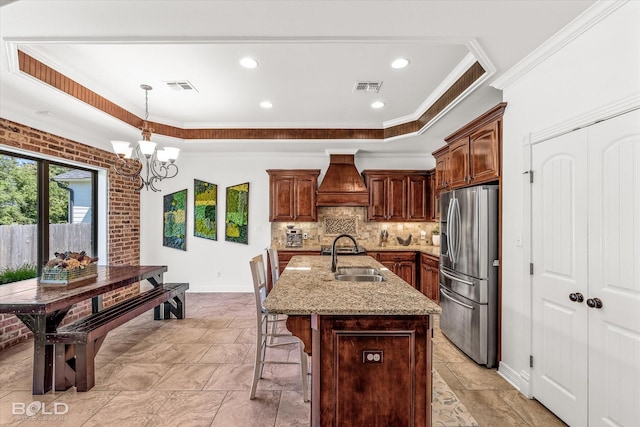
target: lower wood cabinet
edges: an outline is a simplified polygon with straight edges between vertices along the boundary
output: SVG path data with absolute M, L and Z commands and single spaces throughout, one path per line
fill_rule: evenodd
M 412 251 L 387 251 L 373 252 L 369 251 L 368 254 L 373 257 L 395 274 L 414 287 L 417 287 L 416 274 L 416 252 Z
M 422 253 L 420 261 L 420 289 L 423 294 L 439 304 L 439 258 L 437 257 Z

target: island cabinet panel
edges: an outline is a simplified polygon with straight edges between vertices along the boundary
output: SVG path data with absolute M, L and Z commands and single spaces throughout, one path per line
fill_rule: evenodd
M 410 285 L 416 287 L 417 283 L 416 278 L 416 252 L 412 251 L 384 251 L 376 252 L 368 251 L 367 254 L 371 256 L 386 267 L 392 272 L 397 275 Z
M 364 174 L 369 195 L 369 204 L 367 212 L 367 221 L 426 221 L 428 213 L 427 170 L 364 170 Z
M 270 187 L 269 185 L 270 196 L 269 201 L 270 210 L 269 219 L 272 222 L 287 221 L 310 222 L 317 221 L 317 213 L 316 200 L 317 182 L 320 170 L 284 170 L 280 169 L 278 170 L 268 170 Z
M 312 360 L 312 373 L 315 387 L 312 394 L 312 425 L 323 426 L 431 426 L 432 355 L 431 328 L 429 316 L 346 316 L 312 315 L 311 322 L 314 353 Z
M 439 304 L 439 258 L 437 257 L 422 253 L 420 261 L 420 291 L 426 296 Z

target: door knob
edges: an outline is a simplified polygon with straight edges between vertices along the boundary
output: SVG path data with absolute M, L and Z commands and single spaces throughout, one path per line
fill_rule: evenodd
M 591 308 L 601 309 L 603 306 L 603 305 L 602 301 L 598 298 L 590 298 L 588 299 L 587 300 L 587 305 Z
M 573 302 L 575 302 L 582 303 L 584 300 L 584 298 L 582 294 L 580 293 L 572 293 L 569 295 L 569 299 Z

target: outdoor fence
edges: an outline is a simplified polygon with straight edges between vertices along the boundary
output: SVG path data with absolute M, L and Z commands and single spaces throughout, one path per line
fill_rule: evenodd
M 9 268 L 16 268 L 24 264 L 37 264 L 37 225 L 0 225 L 0 271 Z M 54 252 L 77 251 L 85 251 L 91 255 L 91 235 L 92 231 L 91 224 L 50 224 L 50 259 L 54 256 Z

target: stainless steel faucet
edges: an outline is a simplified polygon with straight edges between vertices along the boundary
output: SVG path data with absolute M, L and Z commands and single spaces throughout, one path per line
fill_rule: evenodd
M 332 244 L 331 257 L 331 262 L 330 266 L 331 272 L 336 272 L 337 268 L 337 257 L 336 244 L 338 240 L 344 237 L 348 238 L 352 240 L 354 244 L 354 253 L 358 253 L 359 251 L 358 245 L 355 238 L 353 236 L 346 234 L 341 234 L 335 238 Z

